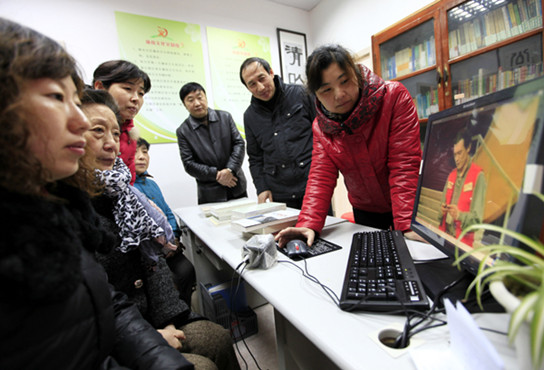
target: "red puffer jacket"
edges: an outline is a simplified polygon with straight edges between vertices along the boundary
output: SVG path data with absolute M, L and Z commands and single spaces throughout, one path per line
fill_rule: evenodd
M 134 128 L 134 120 L 129 120 L 124 122 L 121 126 L 120 147 L 120 156 L 124 162 L 130 170 L 131 174 L 131 180 L 130 184 L 133 186 L 136 178 L 135 165 L 135 155 L 137 148 L 137 140 L 131 137 L 130 131 Z
M 403 85 L 397 82 L 385 82 L 365 67 L 362 67 L 363 77 L 371 84 L 380 84 L 378 88 L 384 95 L 379 107 L 372 118 L 356 129 L 351 136 L 343 131 L 335 135 L 324 133 L 318 123 L 318 119 L 325 117 L 318 102 L 317 116 L 313 124 L 313 144 L 312 163 L 308 180 L 302 209 L 296 226 L 310 228 L 318 232 L 322 230 L 335 186 L 339 170 L 343 175 L 350 202 L 354 208 L 370 212 L 384 213 L 392 211 L 395 230 L 409 231 L 418 179 L 418 175 L 421 158 L 420 129 L 416 108 L 408 91 Z M 358 112 L 354 111 L 350 117 Z

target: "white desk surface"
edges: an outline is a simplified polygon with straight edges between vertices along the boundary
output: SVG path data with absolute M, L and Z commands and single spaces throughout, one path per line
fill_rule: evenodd
M 374 368 L 387 369 L 415 369 L 416 367 L 408 351 L 425 350 L 447 351 L 449 336 L 447 326 L 431 329 L 415 335 L 410 346 L 403 350 L 390 350 L 375 342 L 379 332 L 387 328 L 402 327 L 405 320 L 404 316 L 363 313 L 350 313 L 340 310 L 332 301 L 322 288 L 302 276 L 301 272 L 291 264 L 278 263 L 267 270 L 244 270 L 242 277 L 317 347 L 342 369 Z M 326 227 L 320 236 L 343 247 L 343 249 L 308 259 L 307 263 L 309 272 L 340 296 L 353 232 L 362 231 L 365 227 L 347 222 L 342 222 Z M 240 232 L 231 229 L 230 224 L 215 225 L 203 215 L 198 206 L 175 209 L 175 211 L 187 226 L 218 256 L 234 268 L 242 261 L 241 250 L 245 241 Z M 514 350 L 509 347 L 505 336 L 488 332 L 484 332 L 502 356 L 507 368 L 516 368 Z M 481 327 L 491 328 L 506 332 L 508 319 L 506 314 L 474 314 L 473 316 Z M 442 366 L 433 366 L 434 369 L 448 369 L 451 364 L 446 363 Z M 289 260 L 283 254 L 278 253 L 279 260 Z M 297 264 L 304 269 L 304 262 L 298 260 Z

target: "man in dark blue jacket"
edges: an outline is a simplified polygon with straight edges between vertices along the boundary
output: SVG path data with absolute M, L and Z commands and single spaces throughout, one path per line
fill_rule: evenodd
M 250 170 L 257 191 L 259 203 L 270 201 L 286 203 L 288 207 L 301 209 L 312 156 L 312 123 L 315 117 L 315 107 L 313 99 L 308 95 L 302 85 L 284 84 L 280 78 L 275 76 L 267 60 L 253 57 L 245 60 L 240 69 L 240 79 L 252 94 L 251 102 L 244 114 L 244 122 Z

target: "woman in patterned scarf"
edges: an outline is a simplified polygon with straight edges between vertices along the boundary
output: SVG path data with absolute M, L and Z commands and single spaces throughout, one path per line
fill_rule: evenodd
M 315 97 L 317 114 L 313 124 L 314 142 L 311 167 L 302 208 L 296 227 L 283 230 L 276 237 L 282 247 L 289 239 L 305 237 L 310 246 L 323 227 L 339 172 L 343 175 L 356 223 L 381 229 L 391 228 L 403 231 L 407 237 L 419 238 L 410 229 L 410 225 L 418 178 L 418 172 L 421 159 L 420 129 L 416 108 L 408 91 L 402 84 L 383 80 L 364 66 L 355 64 L 349 52 L 340 45 L 328 45 L 317 48 L 309 57 L 306 64 L 307 88 Z
M 83 83 L 77 70 L 75 60 L 55 41 L 33 30 L 0 17 L 0 158 L 3 167 L 0 173 L 0 211 L 2 215 L 0 254 L 0 369 L 98 369 L 143 368 L 160 370 L 194 368 L 191 364 L 167 344 L 152 326 L 143 319 L 135 305 L 129 303 L 125 295 L 114 291 L 108 283 L 104 270 L 94 259 L 94 252 L 112 245 L 114 236 L 101 229 L 98 216 L 93 210 L 88 193 L 95 192 L 93 170 L 78 162 L 85 152 L 85 133 L 91 126 L 79 106 Z
M 180 299 L 174 283 L 172 273 L 166 263 L 164 254 L 168 252 L 164 230 L 170 228 L 166 218 L 162 214 L 161 228 L 156 222 L 160 219 L 147 213 L 153 209 L 145 208 L 143 202 L 147 202 L 147 198 L 140 199 L 136 196 L 137 190 L 130 185 L 130 171 L 119 157 L 119 147 L 120 127 L 116 116 L 117 108 L 115 102 L 107 92 L 102 90 L 86 90 L 82 98 L 82 109 L 91 123 L 91 129 L 86 133 L 87 144 L 85 160 L 97 170 L 97 176 L 103 187 L 101 195 L 93 198 L 93 205 L 102 218 L 103 226 L 119 236 L 114 249 L 107 253 L 97 253 L 97 258 L 107 271 L 110 283 L 117 289 L 128 295 L 131 300 L 135 302 L 143 316 L 158 330 L 172 347 L 179 349 L 190 362 L 194 363 L 196 369 L 238 369 L 239 367 L 233 348 L 233 343 L 228 331 L 217 324 L 211 322 L 191 311 L 187 303 Z

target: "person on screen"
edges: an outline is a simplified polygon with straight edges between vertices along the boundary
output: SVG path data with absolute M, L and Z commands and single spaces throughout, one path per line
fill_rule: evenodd
M 151 82 L 149 76 L 137 66 L 129 61 L 121 60 L 111 60 L 100 64 L 93 73 L 93 87 L 96 89 L 103 89 L 109 92 L 116 102 L 119 107 L 122 120 L 121 135 L 120 140 L 121 150 L 120 155 L 124 162 L 130 170 L 132 178 L 130 184 L 134 184 L 136 177 L 134 157 L 135 157 L 137 141 L 139 135 L 134 125 L 134 119 L 140 110 L 144 102 L 144 95 L 150 91 L 151 87 Z
M 179 94 L 182 102 L 190 115 L 176 130 L 181 159 L 186 172 L 196 178 L 198 194 L 198 204 L 220 202 L 247 197 L 246 184 L 246 179 L 241 167 L 245 153 L 245 143 L 240 134 L 232 117 L 228 112 L 209 108 L 205 90 L 201 85 L 195 82 L 190 82 L 181 87 Z
M 318 48 L 309 56 L 306 65 L 307 87 L 316 97 L 317 116 L 313 124 L 313 150 L 311 167 L 301 212 L 295 227 L 281 230 L 276 237 L 281 247 L 291 239 L 305 237 L 310 246 L 314 240 L 315 235 L 321 231 L 324 225 L 328 207 L 335 187 L 339 171 L 343 174 L 349 199 L 353 207 L 355 223 L 382 229 L 395 229 L 404 232 L 407 237 L 419 238 L 410 228 L 421 157 L 420 129 L 416 108 L 408 91 L 402 84 L 383 80 L 364 66 L 355 64 L 349 52 L 340 45 L 326 45 Z
M 463 230 L 468 226 L 482 222 L 485 203 L 486 182 L 483 170 L 477 165 L 472 162 L 472 158 L 470 154 L 471 146 L 471 138 L 468 130 L 463 129 L 456 135 L 453 146 L 453 155 L 456 167 L 449 175 L 443 190 L 439 216 L 439 229 L 457 238 Z M 474 233 L 468 233 L 460 241 L 472 247 L 474 240 Z
M 93 169 L 80 161 L 86 150 L 85 134 L 90 128 L 89 122 L 79 107 L 83 82 L 78 72 L 75 61 L 60 44 L 34 30 L 0 17 L 0 73 L 2 84 L 0 91 L 0 159 L 2 163 L 0 174 L 0 207 L 2 215 L 0 253 L 0 369 L 193 369 L 193 365 L 167 343 L 157 331 L 143 318 L 135 305 L 109 284 L 104 270 L 94 259 L 94 251 L 108 249 L 116 236 L 103 229 L 98 216 L 92 207 L 89 195 L 97 191 Z
M 313 99 L 302 85 L 286 84 L 275 74 L 266 60 L 256 57 L 245 59 L 240 68 L 240 80 L 252 94 L 251 102 L 244 114 L 244 122 L 250 170 L 257 193 L 259 203 L 273 201 L 285 203 L 289 207 L 299 209 L 301 208 L 312 158 L 312 123 L 316 115 Z

